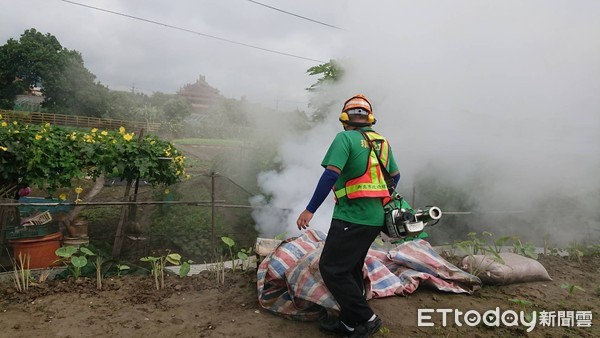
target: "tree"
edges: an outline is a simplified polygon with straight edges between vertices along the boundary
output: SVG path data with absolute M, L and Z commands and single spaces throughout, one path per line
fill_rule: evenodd
M 317 82 L 305 89 L 317 95 L 321 94 L 326 90 L 326 86 L 331 85 L 339 81 L 343 76 L 344 71 L 340 64 L 335 60 L 331 59 L 329 62 L 309 68 L 307 72 L 310 76 L 317 75 L 321 75 Z M 311 99 L 308 106 L 315 109 L 312 115 L 312 121 L 317 122 L 322 121 L 325 117 L 327 111 L 330 111 L 331 106 L 336 102 L 332 100 L 326 101 Z
M 163 130 L 169 133 L 179 134 L 183 128 L 183 121 L 192 114 L 192 106 L 184 97 L 174 94 L 167 94 L 159 92 L 155 92 L 150 98 L 149 100 L 160 112 L 159 120 L 162 122 Z
M 35 86 L 41 83 L 43 77 L 57 72 L 60 63 L 62 47 L 56 38 L 50 34 L 44 35 L 33 29 L 25 31 L 20 40 L 9 39 L 6 44 L 0 47 L 0 89 L 0 102 L 3 109 L 11 109 L 16 95 L 23 93 L 30 87 Z
M 108 102 L 108 88 L 101 84 L 95 81 L 95 75 L 85 68 L 82 56 L 78 51 L 65 51 L 60 63 L 60 67 L 56 73 L 45 77 L 42 83 L 42 90 L 46 98 L 43 104 L 44 106 L 54 112 L 70 115 L 80 115 L 98 117 L 103 117 L 107 115 L 109 107 Z
M 224 98 L 218 98 L 207 110 L 205 115 L 204 113 L 200 119 L 185 126 L 188 128 L 187 132 L 191 135 L 201 136 L 207 138 L 228 138 L 233 135 L 240 136 L 249 126 L 251 122 L 248 118 L 249 113 L 247 108 L 247 103 L 244 99 L 240 100 Z
M 188 101 L 184 98 L 176 95 L 171 96 L 161 107 L 164 113 L 165 120 L 169 122 L 175 122 L 181 124 L 185 118 L 189 117 L 192 113 L 192 107 Z
M 143 106 L 148 99 L 148 95 L 141 93 L 135 93 L 123 91 L 117 91 L 111 90 L 108 94 L 108 110 L 106 118 L 121 119 L 125 120 L 131 118 L 135 111 L 136 107 Z
M 156 92 L 149 96 L 143 93 L 120 91 L 108 91 L 106 96 L 107 108 L 104 117 L 125 120 L 130 119 L 147 122 L 155 123 L 157 122 L 162 124 L 162 130 L 171 133 L 178 133 L 181 129 L 183 124 L 183 120 L 191 115 L 192 111 L 192 107 L 184 98 L 174 94 L 167 94 L 160 92 Z
M 0 47 L 0 108 L 7 109 L 12 109 L 16 95 L 22 94 L 29 88 L 35 86 L 41 86 L 45 99 L 42 105 L 56 113 L 77 114 L 100 117 L 106 115 L 109 108 L 107 102 L 108 88 L 95 81 L 95 76 L 85 68 L 81 54 L 74 50 L 69 50 L 62 47 L 57 38 L 49 33 L 45 35 L 32 28 L 25 31 L 21 36 L 19 40 L 9 39 L 6 44 Z
M 309 88 L 305 88 L 309 91 L 314 91 L 320 89 L 324 84 L 333 83 L 339 81 L 343 75 L 343 70 L 340 65 L 337 61 L 332 59 L 329 62 L 312 67 L 307 70 L 307 73 L 312 76 L 322 74 L 322 77 L 318 79 L 316 83 L 312 84 Z
M 148 103 L 134 108 L 131 117 L 138 121 L 143 121 L 147 123 L 153 123 L 162 120 L 163 113 L 156 107 Z

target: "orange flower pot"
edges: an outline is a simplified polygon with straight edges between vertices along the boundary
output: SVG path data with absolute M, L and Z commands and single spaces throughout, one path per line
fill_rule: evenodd
M 29 269 L 44 268 L 50 267 L 59 257 L 54 253 L 61 245 L 62 233 L 58 232 L 41 237 L 17 239 L 8 241 L 12 248 L 15 259 L 18 264 L 19 258 L 19 254 L 25 255 L 29 254 L 30 256 Z

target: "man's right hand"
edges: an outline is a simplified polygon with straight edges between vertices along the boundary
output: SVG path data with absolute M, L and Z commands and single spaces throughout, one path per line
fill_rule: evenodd
M 309 223 L 311 220 L 314 214 L 308 210 L 304 210 L 299 216 L 297 220 L 297 225 L 299 230 L 301 230 L 305 229 L 309 227 Z

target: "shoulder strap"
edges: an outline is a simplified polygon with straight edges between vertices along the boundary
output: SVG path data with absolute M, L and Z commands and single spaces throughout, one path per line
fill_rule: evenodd
M 373 145 L 372 140 L 365 134 L 367 133 L 362 130 L 358 130 L 369 145 L 370 151 L 374 152 L 375 155 L 378 161 L 386 182 L 386 184 L 389 190 L 395 190 L 395 184 L 393 179 L 390 175 L 386 167 L 382 162 Z

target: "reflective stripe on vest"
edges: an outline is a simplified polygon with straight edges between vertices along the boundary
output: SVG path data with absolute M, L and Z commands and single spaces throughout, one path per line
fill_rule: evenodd
M 369 162 L 365 172 L 361 176 L 347 181 L 344 188 L 335 191 L 335 195 L 336 199 L 346 196 L 350 199 L 365 197 L 378 198 L 390 197 L 389 193 L 382 170 L 381 170 L 375 149 L 371 149 L 369 158 Z M 374 132 L 367 132 L 367 137 L 373 141 L 374 146 L 380 145 L 380 156 L 381 162 L 387 165 L 389 150 L 389 146 L 387 140 L 380 135 Z M 360 143 L 369 147 L 367 141 L 363 139 Z M 372 135 L 370 138 L 368 134 Z

